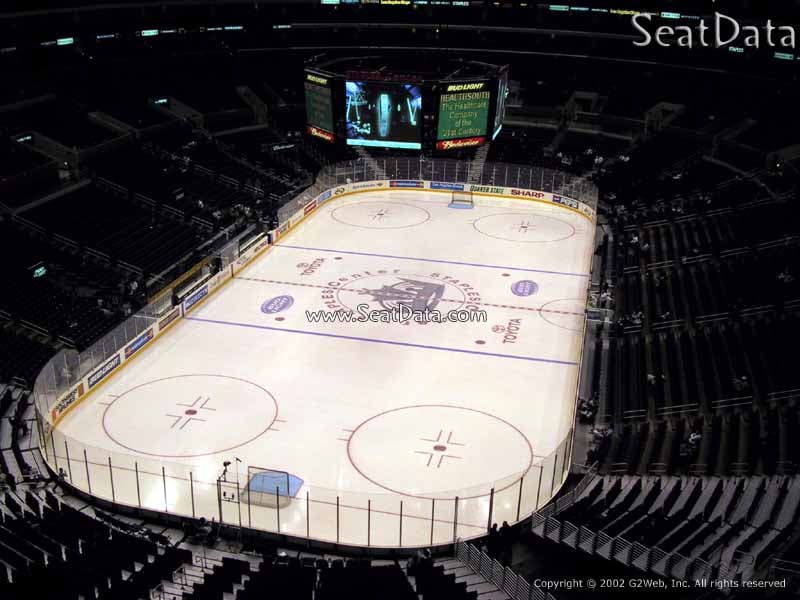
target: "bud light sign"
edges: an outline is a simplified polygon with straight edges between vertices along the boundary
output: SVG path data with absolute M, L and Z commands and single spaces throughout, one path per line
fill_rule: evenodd
M 294 301 L 293 297 L 288 295 L 282 295 L 266 300 L 261 306 L 261 311 L 265 314 L 275 314 L 289 309 L 293 305 Z

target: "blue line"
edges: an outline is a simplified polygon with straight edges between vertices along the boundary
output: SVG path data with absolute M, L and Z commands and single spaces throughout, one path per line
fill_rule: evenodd
M 571 366 L 578 366 L 576 362 L 558 360 L 535 357 L 531 357 L 476 351 L 412 343 L 344 335 L 269 326 L 193 317 L 185 317 L 189 320 L 224 325 L 259 329 L 326 337 L 349 340 L 386 344 L 414 348 L 445 351 L 501 358 L 505 358 Z
M 329 249 L 289 245 L 277 243 L 274 246 L 293 249 L 355 255 L 385 258 L 409 260 L 424 262 L 430 262 L 498 269 L 540 273 L 569 276 L 582 277 L 589 277 L 589 275 L 585 274 L 534 269 L 485 264 L 425 258 L 418 258 L 403 256 L 362 252 Z

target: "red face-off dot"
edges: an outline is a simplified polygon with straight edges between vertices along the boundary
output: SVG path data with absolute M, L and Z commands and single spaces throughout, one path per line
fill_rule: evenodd
M 338 256 L 333 258 L 336 260 L 342 260 L 342 257 Z
M 481 345 L 485 344 L 485 341 L 483 340 L 476 340 L 475 343 L 479 345 Z
M 435 445 L 433 448 L 435 451 L 442 452 L 446 450 L 447 448 L 446 446 L 442 445 Z
M 276 317 L 275 320 L 278 321 L 283 321 L 286 319 L 283 317 Z
M 511 275 L 508 273 L 503 273 L 502 276 L 504 277 L 508 277 Z
M 193 409 L 187 409 L 185 412 L 186 415 L 193 415 L 197 414 L 197 410 Z

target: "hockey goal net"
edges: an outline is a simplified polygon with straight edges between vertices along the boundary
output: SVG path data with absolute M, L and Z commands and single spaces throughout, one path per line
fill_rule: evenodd
M 453 191 L 452 194 L 450 204 L 451 207 L 464 208 L 472 208 L 474 204 L 472 192 L 468 191 Z
M 240 498 L 243 503 L 255 506 L 262 506 L 272 508 L 288 506 L 294 498 L 302 485 L 303 481 L 290 473 L 282 471 L 256 467 L 248 467 L 248 474 L 246 486 L 241 492 Z

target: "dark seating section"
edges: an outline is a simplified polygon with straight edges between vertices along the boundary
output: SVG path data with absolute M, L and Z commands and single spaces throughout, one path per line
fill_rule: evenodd
M 31 131 L 38 132 L 68 148 L 88 148 L 114 138 L 117 134 L 90 121 L 86 110 L 65 99 L 53 99 L 43 102 L 36 102 L 26 107 L 0 115 L 0 128 L 5 128 L 11 135 Z
M 25 407 L 22 402 L 18 402 L 23 395 L 12 386 L 0 383 L 0 419 L 4 419 L 0 423 L 0 464 L 0 479 L 12 490 L 16 489 L 17 484 L 23 480 L 27 465 L 23 457 L 18 444 L 18 429 L 21 425 Z M 10 446 L 12 450 L 13 457 L 9 457 L 4 452 Z M 17 463 L 16 465 L 10 464 L 12 461 Z
M 405 574 L 398 565 L 370 566 L 369 561 L 350 560 L 343 568 L 340 562 L 334 562 L 330 569 L 327 564 L 323 563 L 319 578 L 319 586 L 316 597 L 322 600 L 370 600 L 374 598 L 382 598 L 388 600 L 418 600 Z
M 49 241 L 39 232 L 30 233 L 17 225 L 0 221 L 0 251 L 5 258 L 5 274 L 9 292 L 0 295 L 0 313 L 7 321 L 18 321 L 40 336 L 62 336 L 72 343 L 83 347 L 113 327 L 121 317 L 121 303 L 123 299 L 118 290 L 123 276 L 80 255 L 76 247 L 70 247 L 55 240 Z M 9 376 L 19 375 L 31 383 L 36 367 L 42 364 L 38 359 L 34 364 L 19 368 L 21 372 L 9 372 Z M 29 347 L 22 352 L 32 352 L 31 345 L 18 341 L 20 348 Z M 3 369 L 10 369 L 16 360 L 12 358 L 9 363 L 3 363 Z M 44 267 L 44 274 L 36 273 L 36 267 Z M 17 356 L 9 347 L 9 356 Z
M 221 600 L 224 594 L 235 594 L 236 600 L 254 600 L 273 597 L 279 598 L 288 597 L 301 599 L 338 600 L 370 600 L 383 597 L 387 600 L 416 600 L 416 596 L 405 574 L 397 564 L 377 566 L 372 566 L 369 560 L 352 559 L 347 561 L 308 557 L 301 559 L 282 555 L 278 556 L 265 556 L 256 570 L 247 561 L 224 557 L 220 563 L 205 569 L 202 581 L 194 584 L 190 592 L 182 594 L 184 598 L 195 600 Z
M 126 189 L 131 195 L 140 194 L 157 204 L 151 208 L 158 213 L 175 218 L 176 214 L 190 217 L 197 216 L 220 227 L 230 225 L 235 219 L 236 211 L 254 202 L 253 198 L 233 187 L 192 173 L 181 158 L 172 158 L 139 148 L 130 148 L 119 154 L 97 163 L 94 168 L 98 176 Z
M 5 494 L 3 504 L 7 512 L 0 527 L 0 561 L 9 569 L 13 583 L 0 583 L 0 595 L 9 600 L 35 598 L 65 600 L 91 597 L 119 600 L 135 600 L 149 597 L 150 591 L 163 579 L 169 579 L 176 568 L 186 562 L 191 562 L 191 552 L 184 550 L 161 546 L 141 536 L 126 533 L 62 503 L 48 490 L 46 499 L 27 491 L 24 500 L 14 494 Z
M 11 208 L 17 208 L 35 199 L 40 195 L 46 193 L 59 185 L 59 179 L 55 161 L 50 160 L 28 148 L 24 143 L 17 143 L 10 138 L 3 139 L 0 135 L 0 202 Z
M 491 146 L 487 159 L 494 162 L 503 162 L 515 164 L 538 164 L 543 157 L 543 148 L 551 143 L 556 134 L 556 128 L 554 124 L 552 127 L 507 127 L 503 128 L 497 138 L 497 143 Z
M 92 248 L 108 256 L 114 261 L 122 261 L 151 274 L 158 273 L 196 248 L 200 241 L 198 232 L 188 225 L 142 206 L 128 202 L 92 184 L 25 213 L 26 217 L 45 228 L 49 232 L 57 233 L 76 241 L 80 246 Z
M 607 542 L 616 537 L 662 551 L 664 556 L 675 552 L 687 558 L 731 565 L 737 555 L 750 555 L 753 561 L 745 566 L 754 568 L 770 557 L 774 549 L 791 538 L 796 521 L 800 514 L 800 477 L 685 477 L 651 476 L 646 477 L 607 476 L 594 478 L 576 502 L 557 514 L 560 521 L 584 526 L 594 532 L 604 534 Z
M 258 142 L 261 135 L 272 141 L 277 136 L 269 130 L 260 129 L 254 132 L 235 134 L 212 140 L 208 139 L 181 138 L 175 135 L 172 140 L 167 139 L 159 140 L 160 147 L 187 162 L 193 162 L 209 170 L 257 189 L 269 200 L 276 201 L 287 193 L 307 185 L 310 181 L 308 173 L 299 167 L 298 163 L 269 150 L 270 142 Z
M 796 411 L 787 403 L 800 385 L 800 374 L 787 362 L 800 329 L 800 245 L 796 236 L 800 228 L 800 215 L 786 181 L 763 169 L 743 178 L 722 163 L 676 148 L 676 155 L 656 153 L 668 136 L 659 135 L 637 148 L 627 163 L 615 165 L 600 175 L 601 184 L 614 190 L 609 218 L 614 242 L 601 249 L 615 267 L 615 278 L 607 289 L 613 293 L 614 323 L 608 331 L 608 377 L 604 391 L 614 431 L 596 444 L 591 453 L 606 472 L 648 473 L 745 474 L 794 473 L 799 463 L 790 441 L 797 425 Z
M 297 142 L 288 142 L 271 128 L 264 127 L 257 129 L 235 133 L 219 139 L 235 156 L 239 157 L 255 168 L 274 185 L 293 186 L 297 185 L 302 177 L 307 175 L 308 171 L 303 168 L 304 153 L 299 151 Z
M 27 382 L 34 381 L 40 370 L 52 356 L 56 352 L 53 348 L 43 343 L 36 341 L 25 335 L 19 334 L 9 330 L 0 328 L 0 382 L 9 381 L 14 377 L 21 378 Z M 2 321 L 0 321 L 0 327 L 2 327 Z
M 444 566 L 423 563 L 408 574 L 415 576 L 416 580 L 416 590 L 423 600 L 437 600 L 441 598 L 446 598 L 450 600 L 478 600 L 478 591 L 467 591 L 467 583 L 463 581 L 457 582 L 455 573 L 445 573 Z

